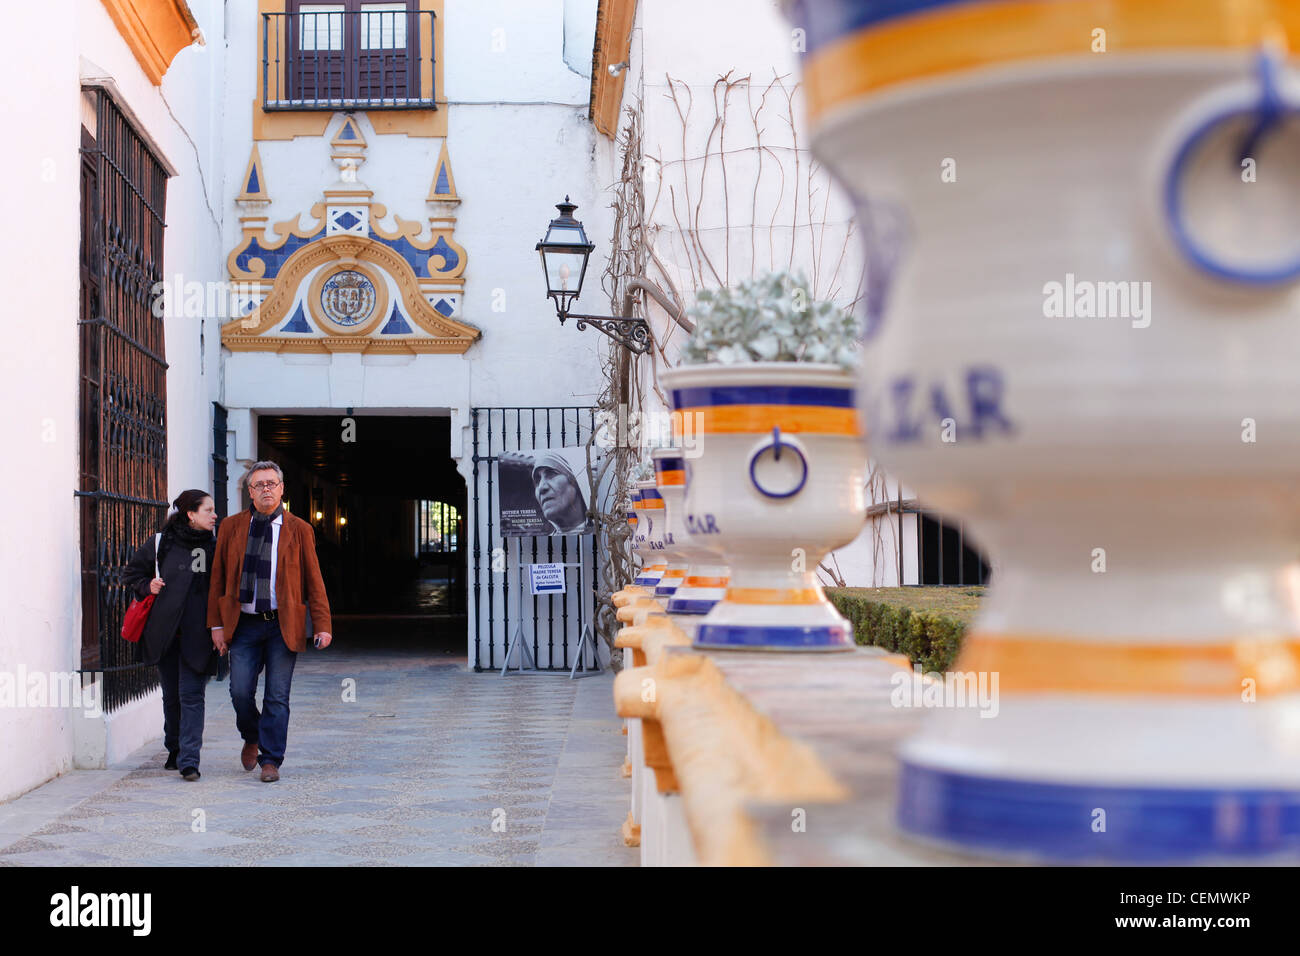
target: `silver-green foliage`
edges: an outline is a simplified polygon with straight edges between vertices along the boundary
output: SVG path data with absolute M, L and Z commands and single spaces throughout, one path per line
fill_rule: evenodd
M 833 363 L 852 370 L 858 363 L 858 324 L 854 315 L 830 301 L 811 301 L 805 276 L 786 272 L 771 273 L 739 283 L 736 287 L 699 291 L 689 312 L 695 323 L 695 331 L 682 350 L 681 363 L 689 365 L 709 363 L 732 364 L 773 361 L 788 362 Z

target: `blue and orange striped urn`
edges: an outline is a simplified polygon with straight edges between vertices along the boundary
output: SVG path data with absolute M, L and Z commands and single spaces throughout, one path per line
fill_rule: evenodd
M 688 573 L 689 563 L 682 547 L 685 542 L 684 528 L 681 524 L 682 498 L 684 475 L 680 467 L 681 463 L 680 450 L 671 448 L 653 450 L 651 456 L 655 472 L 656 488 L 660 495 L 664 506 L 663 536 L 666 565 L 664 573 L 655 589 L 655 597 L 668 602 L 675 595 Z
M 1300 4 L 1270 0 L 787 0 L 785 7 L 806 46 L 802 75 L 813 154 L 853 198 L 867 253 L 861 400 L 874 459 L 930 509 L 959 521 L 992 562 L 992 583 L 952 670 L 922 691 L 900 683 L 895 706 L 934 708 L 902 749 L 898 822 L 923 841 L 1017 859 L 1138 863 L 1300 860 L 1300 591 L 1293 575 L 1300 537 L 1300 328 L 1294 307 L 1300 288 L 1300 76 L 1282 51 L 1300 49 Z
M 670 614 L 704 615 L 725 596 L 729 572 L 719 553 L 688 534 L 685 521 L 685 462 L 680 447 L 658 450 L 652 454 L 660 493 L 664 497 L 667 533 L 672 540 L 672 547 L 681 562 L 680 571 L 671 564 L 665 575 L 665 582 L 671 574 L 675 579 L 672 590 L 657 589 L 656 595 L 669 598 L 665 610 Z
M 634 546 L 642 560 L 642 566 L 633 584 L 654 591 L 667 568 L 663 545 L 664 511 L 662 498 L 653 479 L 635 482 L 633 506 L 637 517 Z
M 865 523 L 864 490 L 867 456 L 855 409 L 856 376 L 835 366 L 806 363 L 755 363 L 740 365 L 679 366 L 660 375 L 673 403 L 674 442 L 681 447 L 686 473 L 684 524 L 692 542 L 723 555 L 730 573 L 723 596 L 701 620 L 694 640 L 697 647 L 740 650 L 835 651 L 854 647 L 853 628 L 826 599 L 815 573 L 828 552 L 853 541 Z

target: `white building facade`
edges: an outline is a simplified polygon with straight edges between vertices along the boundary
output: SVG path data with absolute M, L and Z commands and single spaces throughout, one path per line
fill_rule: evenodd
M 864 245 L 861 212 L 813 158 L 806 138 L 798 57 L 802 41 L 773 0 L 716 0 L 705 5 L 682 0 L 603 0 L 593 98 L 595 124 L 604 131 L 602 179 L 617 184 L 627 167 L 641 170 L 634 202 L 642 227 L 621 237 L 629 259 L 640 262 L 643 277 L 659 286 L 671 304 L 688 307 L 699 289 L 726 286 L 775 269 L 803 273 L 815 299 L 829 299 L 863 314 L 868 290 L 864 248 L 872 248 L 877 284 L 888 270 L 889 236 L 878 222 L 872 244 Z M 869 513 L 862 535 L 825 561 L 824 582 L 869 587 L 982 584 L 989 570 L 960 527 L 924 510 L 912 492 L 879 469 L 869 466 Z M 643 304 L 661 348 L 638 363 L 635 394 L 639 410 L 651 421 L 667 406 L 666 397 L 658 387 L 658 371 L 674 365 L 686 334 L 672 319 L 663 301 L 647 295 Z M 625 64 L 616 80 L 607 75 L 607 66 Z M 625 134 L 631 122 L 635 131 L 630 144 Z
M 405 606 L 415 586 L 441 580 L 436 635 L 462 645 L 471 670 L 500 670 L 516 634 L 537 666 L 567 672 L 595 612 L 590 585 L 610 589 L 605 536 L 506 539 L 501 532 L 499 459 L 590 443 L 599 411 L 661 411 L 657 372 L 674 363 L 685 333 L 671 317 L 697 292 L 782 267 L 805 272 L 816 296 L 851 305 L 864 293 L 862 257 L 850 207 L 802 142 L 795 38 L 771 0 L 483 0 L 54 0 L 12 10 L 18 43 L 5 64 L 6 119 L 20 145 L 4 242 L 23 346 L 3 352 L 6 468 L 0 471 L 11 547 L 4 551 L 0 651 L 0 801 L 75 767 L 108 766 L 158 733 L 161 708 L 151 669 L 139 666 L 117 634 L 128 600 L 118 572 L 184 488 L 210 489 L 223 516 L 247 506 L 239 481 L 251 463 L 270 457 L 286 469 L 286 504 L 313 524 L 332 602 L 340 620 Z M 634 363 L 598 331 L 557 323 L 533 246 L 567 196 L 595 247 L 578 311 L 649 316 L 656 344 Z M 924 541 L 961 542 L 920 515 L 906 490 L 880 475 L 864 536 L 837 555 L 832 576 L 859 585 L 930 583 Z M 520 595 L 522 563 L 562 562 L 569 586 L 563 597 Z
M 58 0 L 14 10 L 13 30 L 39 42 L 16 45 L 5 65 L 6 119 L 23 145 L 10 209 L 24 228 L 6 232 L 6 259 L 26 324 L 23 347 L 5 350 L 5 514 L 12 544 L 3 556 L 6 599 L 0 629 L 0 801 L 71 769 L 110 765 L 161 731 L 157 683 L 116 634 L 129 597 L 116 579 L 122 564 L 161 522 L 170 501 L 186 487 L 212 489 L 223 515 L 246 506 L 239 479 L 259 457 L 283 462 L 289 507 L 312 521 L 343 612 L 387 601 L 379 586 L 420 571 L 421 547 L 455 551 L 447 578 L 458 613 L 446 618 L 474 668 L 500 667 L 512 621 L 503 604 L 518 572 L 507 541 L 485 523 L 496 510 L 495 456 L 503 450 L 575 444 L 602 382 L 598 337 L 557 323 L 533 248 L 564 196 L 581 205 L 598 250 L 610 246 L 589 107 L 596 0 L 354 2 L 310 3 L 287 0 Z M 501 445 L 501 411 L 556 408 L 553 433 Z M 38 699 L 33 687 L 74 681 L 78 700 Z M 558 667 L 572 658 L 562 635 L 538 664 Z M 574 594 L 566 612 L 576 624 L 583 595 Z

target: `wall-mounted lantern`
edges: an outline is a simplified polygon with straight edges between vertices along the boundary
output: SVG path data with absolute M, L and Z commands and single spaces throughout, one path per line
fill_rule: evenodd
M 651 341 L 649 327 L 643 318 L 599 316 L 568 313 L 572 302 L 580 296 L 589 257 L 595 246 L 588 240 L 582 223 L 571 215 L 577 207 L 566 195 L 565 201 L 556 205 L 561 214 L 550 222 L 545 238 L 537 243 L 536 248 L 540 255 L 547 286 L 547 295 L 554 300 L 561 325 L 569 317 L 576 318 L 579 331 L 591 325 L 635 354 L 642 354 L 649 350 Z

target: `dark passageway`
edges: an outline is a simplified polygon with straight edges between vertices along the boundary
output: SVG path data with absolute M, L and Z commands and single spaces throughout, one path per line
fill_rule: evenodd
M 465 649 L 465 485 L 450 455 L 450 418 L 443 416 L 351 416 L 331 415 L 262 415 L 259 420 L 259 457 L 277 461 L 285 471 L 285 507 L 311 523 L 316 532 L 317 550 L 340 638 L 368 639 L 382 630 L 375 622 L 383 618 L 416 641 L 423 635 L 457 653 Z

